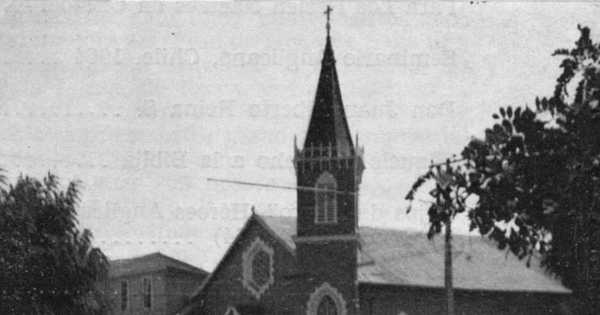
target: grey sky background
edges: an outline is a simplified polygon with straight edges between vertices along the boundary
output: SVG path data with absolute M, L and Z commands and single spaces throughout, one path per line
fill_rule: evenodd
M 295 215 L 296 192 L 209 182 L 208 177 L 277 185 L 294 186 L 295 178 L 292 162 L 294 135 L 302 145 L 312 107 L 325 40 L 325 3 L 211 3 L 179 2 L 111 3 L 13 2 L 0 3 L 0 166 L 13 182 L 20 173 L 41 178 L 50 170 L 64 181 L 81 180 L 84 187 L 79 215 L 81 226 L 92 230 L 96 242 L 112 260 L 158 251 L 209 270 L 213 268 L 249 215 L 252 204 L 260 215 Z M 333 3 L 331 35 L 343 97 L 351 131 L 365 147 L 366 169 L 361 187 L 360 224 L 425 231 L 428 225 L 426 213 L 417 209 L 407 216 L 404 195 L 433 158 L 437 162 L 459 152 L 472 136 L 480 136 L 493 122 L 491 115 L 501 106 L 532 106 L 536 96 L 551 95 L 561 60 L 550 55 L 557 48 L 571 48 L 579 35 L 577 24 L 589 26 L 595 39 L 599 38 L 598 6 L 591 3 L 490 3 L 474 5 L 467 3 Z M 464 224 L 457 230 L 467 232 Z

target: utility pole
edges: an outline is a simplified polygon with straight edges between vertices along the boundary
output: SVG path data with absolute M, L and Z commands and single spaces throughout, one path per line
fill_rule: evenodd
M 445 278 L 446 300 L 446 315 L 455 315 L 454 304 L 453 283 L 452 266 L 452 262 L 451 225 L 452 219 L 450 215 L 445 222 Z

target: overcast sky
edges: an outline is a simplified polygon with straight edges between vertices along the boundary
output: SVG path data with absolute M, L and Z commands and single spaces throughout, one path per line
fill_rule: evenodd
M 65 182 L 81 179 L 84 187 L 79 215 L 81 226 L 92 230 L 96 243 L 112 260 L 158 251 L 211 271 L 255 206 L 258 214 L 295 216 L 296 192 L 209 182 L 207 177 L 288 186 L 296 184 L 292 159 L 294 135 L 302 144 L 314 99 L 325 37 L 325 3 L 89 3 L 85 1 L 67 4 L 39 2 L 17 2 L 0 4 L 0 166 L 13 181 L 20 173 L 40 177 L 50 170 Z M 536 96 L 551 95 L 561 60 L 550 55 L 557 48 L 571 48 L 579 35 L 577 24 L 591 26 L 593 38 L 599 39 L 598 5 L 590 3 L 492 3 L 473 5 L 466 3 L 351 3 L 332 3 L 331 34 L 341 88 L 351 131 L 365 148 L 366 169 L 361 187 L 360 224 L 426 231 L 428 218 L 423 210 L 406 215 L 405 194 L 432 159 L 439 161 L 459 152 L 472 136 L 482 136 L 499 106 L 532 104 Z

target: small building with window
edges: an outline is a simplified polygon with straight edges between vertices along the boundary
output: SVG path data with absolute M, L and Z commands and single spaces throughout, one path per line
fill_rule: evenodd
M 328 25 L 326 43 L 316 95 L 308 130 L 302 147 L 294 146 L 294 165 L 297 181 L 297 217 L 272 217 L 259 215 L 254 211 L 213 272 L 191 296 L 191 301 L 177 314 L 182 315 L 434 315 L 445 314 L 444 251 L 443 243 L 429 241 L 424 234 L 397 230 L 358 227 L 358 191 L 364 169 L 363 150 L 351 137 L 342 101 Z M 511 254 L 499 250 L 491 241 L 478 237 L 454 235 L 453 240 L 454 295 L 457 315 L 495 314 L 569 314 L 568 303 L 571 292 L 532 261 L 531 268 Z
M 172 315 L 188 301 L 188 297 L 208 275 L 206 271 L 159 253 L 156 253 L 134 258 L 110 261 L 110 290 L 113 309 L 113 314 L 134 315 Z

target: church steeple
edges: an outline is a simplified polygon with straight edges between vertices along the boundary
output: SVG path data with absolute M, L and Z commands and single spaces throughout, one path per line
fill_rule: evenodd
M 358 225 L 358 192 L 364 166 L 362 158 L 363 149 L 355 148 L 352 140 L 343 104 L 331 41 L 329 19 L 330 8 L 328 6 L 327 15 L 327 33 L 326 42 L 314 104 L 306 137 L 302 149 L 298 149 L 295 144 L 294 166 L 296 170 L 297 180 L 297 187 L 308 188 L 298 190 L 298 217 L 297 232 L 298 237 L 345 235 L 354 235 Z
M 358 304 L 357 270 L 358 254 L 358 192 L 364 166 L 362 159 L 363 148 L 355 148 L 351 138 L 342 100 L 330 35 L 329 15 L 332 9 L 328 7 L 326 12 L 327 16 L 327 37 L 313 109 L 304 145 L 301 150 L 294 144 L 294 163 L 297 180 L 297 228 L 294 240 L 296 247 L 296 262 L 301 274 L 307 279 L 307 283 L 299 286 L 299 290 L 305 289 L 304 293 L 310 296 L 306 308 L 310 314 L 320 314 L 322 309 L 331 310 L 336 314 L 359 315 Z
M 354 155 L 354 148 L 344 109 L 335 62 L 334 54 L 331 43 L 329 17 L 330 8 L 328 6 L 327 15 L 327 32 L 326 43 L 322 61 L 322 65 L 312 113 L 303 149 L 306 153 L 312 148 L 317 148 L 321 147 L 325 148 L 332 147 L 336 156 L 344 156 L 346 157 Z

